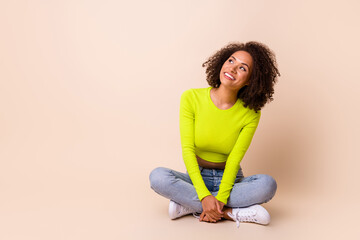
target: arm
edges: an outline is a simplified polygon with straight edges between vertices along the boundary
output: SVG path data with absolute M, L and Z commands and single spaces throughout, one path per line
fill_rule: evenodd
M 210 191 L 207 188 L 200 173 L 199 167 L 197 161 L 195 151 L 195 145 L 194 140 L 195 136 L 194 133 L 195 107 L 192 103 L 192 94 L 191 90 L 187 90 L 181 95 L 180 106 L 180 133 L 183 159 L 188 173 L 197 193 L 200 201 L 205 197 L 211 195 Z
M 256 130 L 261 116 L 261 112 L 260 111 L 253 116 L 252 115 L 250 121 L 242 128 L 240 132 L 237 140 L 233 148 L 228 157 L 225 168 L 223 176 L 216 199 L 222 203 L 226 204 L 235 181 L 236 175 L 240 167 L 240 163 L 247 150 L 250 145 L 251 141 Z
M 216 222 L 221 219 L 223 213 L 221 210 L 223 206 L 218 201 L 210 192 L 207 188 L 201 175 L 196 157 L 195 148 L 195 137 L 194 133 L 195 107 L 192 100 L 192 94 L 191 90 L 187 90 L 182 94 L 180 102 L 180 130 L 182 150 L 183 157 L 185 165 L 191 180 L 195 189 L 197 193 L 198 197 L 202 204 L 203 211 L 200 217 L 200 221 Z

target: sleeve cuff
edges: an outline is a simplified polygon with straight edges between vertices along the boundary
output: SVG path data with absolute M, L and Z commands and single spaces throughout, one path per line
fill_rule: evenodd
M 227 204 L 227 200 L 221 198 L 217 196 L 215 198 L 219 201 L 225 204 L 226 205 Z

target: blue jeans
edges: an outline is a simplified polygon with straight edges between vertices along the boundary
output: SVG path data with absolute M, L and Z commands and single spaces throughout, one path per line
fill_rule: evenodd
M 193 209 L 195 212 L 202 213 L 202 205 L 197 195 L 196 191 L 188 174 L 179 172 L 168 168 L 158 167 L 153 170 L 150 174 L 150 186 L 155 192 L 188 208 Z M 227 202 L 226 206 L 233 208 L 246 207 L 257 204 L 268 202 L 275 194 L 277 187 L 276 181 L 271 176 L 263 174 L 259 174 L 245 177 L 243 175 L 241 167 L 237 174 L 235 182 Z M 206 186 L 213 196 L 217 195 L 224 170 L 216 169 L 207 169 L 199 166 L 203 179 Z

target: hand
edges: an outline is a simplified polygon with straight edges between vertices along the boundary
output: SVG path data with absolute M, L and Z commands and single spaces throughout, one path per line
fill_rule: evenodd
M 209 215 L 204 214 L 202 220 L 202 221 L 206 222 L 215 223 L 221 219 L 217 220 L 212 220 L 214 219 L 210 220 L 211 219 L 207 216 Z M 222 210 L 225 204 L 223 202 L 219 201 L 218 200 L 220 207 L 221 211 Z M 223 219 L 224 217 L 225 212 L 222 216 Z
M 205 214 L 202 220 L 202 222 L 215 223 L 219 221 L 220 220 L 216 221 L 217 220 L 213 221 L 215 220 L 210 220 L 208 216 L 208 215 Z
M 220 206 L 220 210 L 222 210 L 223 209 L 225 204 L 223 202 L 219 201 L 218 202 Z
M 215 222 L 220 221 L 223 216 L 224 212 L 223 214 L 222 209 L 224 205 L 224 203 L 218 201 L 214 196 L 210 195 L 202 199 L 201 204 L 202 202 L 203 211 L 200 216 L 200 221 Z

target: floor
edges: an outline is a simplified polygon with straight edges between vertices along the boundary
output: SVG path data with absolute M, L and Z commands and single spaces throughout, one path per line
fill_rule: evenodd
M 305 196 L 301 198 L 295 194 L 283 191 L 280 186 L 276 195 L 271 201 L 263 205 L 269 212 L 271 216 L 271 223 L 267 226 L 250 223 L 243 223 L 237 229 L 235 222 L 223 221 L 215 224 L 200 222 L 192 216 L 187 216 L 174 220 L 170 220 L 167 214 L 168 200 L 158 195 L 149 188 L 147 176 L 144 171 L 139 179 L 131 186 L 122 182 L 121 178 L 130 179 L 130 173 L 126 173 L 120 178 L 115 174 L 102 175 L 101 180 L 96 180 L 96 176 L 78 176 L 77 182 L 75 176 L 71 176 L 67 179 L 57 181 L 51 181 L 48 185 L 44 182 L 35 188 L 32 181 L 31 186 L 24 180 L 24 189 L 18 188 L 3 188 L 0 209 L 0 240 L 35 239 L 84 239 L 88 240 L 95 239 L 174 239 L 232 239 L 239 237 L 249 239 L 315 239 L 319 238 L 338 239 L 346 236 L 350 239 L 359 239 L 359 229 L 357 225 L 357 218 L 353 211 L 358 211 L 357 203 L 348 202 L 352 207 L 341 208 L 338 204 L 341 198 L 326 199 L 320 196 Z M 120 186 L 124 187 L 122 192 L 114 191 Z

